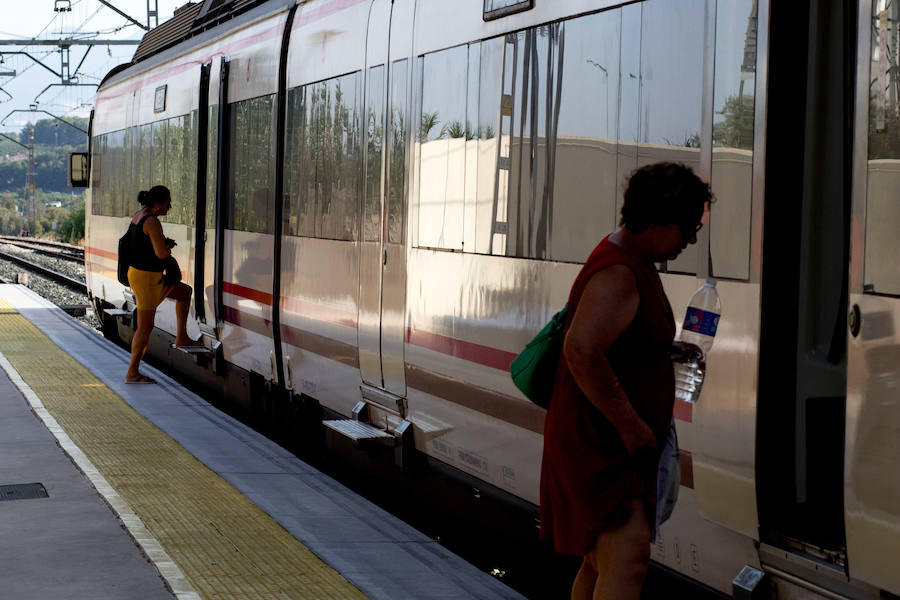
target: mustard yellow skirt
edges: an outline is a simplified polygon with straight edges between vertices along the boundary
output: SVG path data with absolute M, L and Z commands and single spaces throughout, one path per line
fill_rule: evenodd
M 127 273 L 129 284 L 135 295 L 138 310 L 155 310 L 170 293 L 171 293 L 175 286 L 174 284 L 166 284 L 161 281 L 163 273 L 159 272 L 140 270 L 130 266 Z

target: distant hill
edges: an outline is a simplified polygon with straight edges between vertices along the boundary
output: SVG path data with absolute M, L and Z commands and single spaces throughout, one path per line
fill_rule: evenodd
M 32 128 L 34 128 L 36 188 L 46 191 L 59 192 L 71 191 L 67 184 L 67 157 L 70 152 L 87 152 L 87 135 L 76 129 L 53 119 L 41 119 L 34 124 L 28 123 L 16 136 L 23 145 L 28 146 Z M 13 192 L 23 190 L 26 183 L 28 164 L 28 153 L 26 149 L 4 138 L 0 138 L 0 192 Z M 65 120 L 87 131 L 89 119 L 73 117 Z

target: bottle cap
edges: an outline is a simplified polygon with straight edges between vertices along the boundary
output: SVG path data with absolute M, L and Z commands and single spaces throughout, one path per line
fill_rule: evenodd
M 711 277 L 706 279 L 706 284 L 710 285 L 713 287 L 715 287 L 717 283 L 717 280 Z

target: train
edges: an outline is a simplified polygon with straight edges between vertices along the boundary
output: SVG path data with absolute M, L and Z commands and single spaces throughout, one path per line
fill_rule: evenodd
M 900 597 L 900 202 L 899 6 L 886 0 L 772 2 L 768 0 L 205 0 L 176 9 L 173 19 L 146 33 L 131 62 L 111 70 L 97 89 L 89 136 L 85 253 L 87 286 L 107 333 L 130 340 L 135 298 L 116 279 L 116 243 L 137 207 L 137 191 L 161 183 L 172 190 L 172 208 L 162 225 L 194 295 L 188 329 L 206 343 L 203 352 L 184 361 L 166 342 L 150 346 L 159 359 L 207 381 L 241 405 L 363 447 L 383 444 L 400 472 L 423 460 L 502 499 L 537 510 L 544 411 L 517 392 L 507 371 L 511 360 L 566 301 L 571 283 L 594 245 L 617 226 L 625 177 L 638 166 L 664 160 L 686 163 L 711 184 L 715 197 L 695 246 L 657 268 L 676 315 L 682 314 L 693 291 L 707 278 L 715 278 L 724 310 L 699 403 L 674 405 L 682 456 L 679 504 L 652 547 L 652 563 L 717 594 L 759 598 L 764 585 L 778 597 Z M 175 330 L 174 304 L 164 302 L 157 314 L 156 337 L 170 341 Z

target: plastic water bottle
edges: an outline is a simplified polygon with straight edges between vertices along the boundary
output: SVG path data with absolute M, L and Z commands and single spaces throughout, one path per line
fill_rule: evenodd
M 699 400 L 706 369 L 705 359 L 713 344 L 721 313 L 721 304 L 714 279 L 708 279 L 693 295 L 688 303 L 679 343 L 675 345 L 672 355 L 675 373 L 675 398 L 694 404 Z

